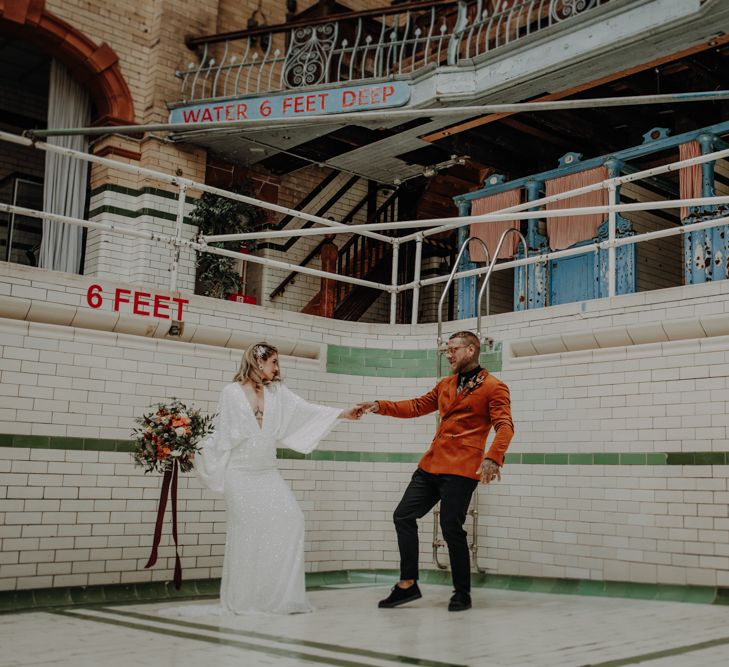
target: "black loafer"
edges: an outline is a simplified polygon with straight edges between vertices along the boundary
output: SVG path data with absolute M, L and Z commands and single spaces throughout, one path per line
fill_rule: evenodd
M 392 589 L 389 596 L 378 603 L 378 608 L 393 608 L 416 600 L 422 597 L 420 590 L 416 582 L 408 588 L 402 588 L 396 584 Z
M 470 609 L 472 605 L 470 593 L 455 592 L 450 599 L 448 607 L 448 611 L 462 611 Z

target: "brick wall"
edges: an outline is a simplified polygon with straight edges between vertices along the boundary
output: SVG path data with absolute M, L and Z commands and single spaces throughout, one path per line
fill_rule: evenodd
M 725 281 L 486 318 L 483 324 L 501 346 L 486 365 L 510 385 L 517 433 L 509 452 L 502 483 L 483 489 L 479 495 L 481 564 L 497 573 L 690 585 L 729 585 L 729 445 L 726 392 L 729 381 L 729 284 Z M 435 325 L 375 327 L 192 297 L 182 340 L 171 340 L 152 318 L 113 317 L 108 305 L 93 313 L 85 304 L 86 278 L 0 264 L 0 434 L 0 517 L 0 588 L 8 589 L 170 579 L 172 550 L 165 544 L 160 565 L 152 572 L 142 569 L 151 538 L 159 480 L 135 470 L 126 451 L 132 418 L 154 402 L 175 395 L 212 412 L 219 390 L 234 373 L 242 346 L 261 337 L 281 345 L 286 382 L 309 400 L 345 407 L 363 398 L 408 398 L 430 389 Z M 389 517 L 416 462 L 432 437 L 434 419 L 394 420 L 370 416 L 359 423 L 340 423 L 312 458 L 297 460 L 282 454 L 281 466 L 303 507 L 307 520 L 306 567 L 311 571 L 361 567 L 396 568 L 396 543 Z M 180 492 L 184 567 L 189 578 L 219 575 L 224 534 L 222 502 L 186 475 Z M 423 519 L 423 565 L 429 566 L 430 516 Z M 445 333 L 474 324 L 467 321 L 447 323 Z M 101 280 L 107 295 L 116 284 Z

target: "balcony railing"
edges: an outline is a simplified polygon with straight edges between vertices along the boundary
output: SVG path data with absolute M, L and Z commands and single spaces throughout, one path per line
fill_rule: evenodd
M 497 0 L 418 2 L 375 10 L 342 13 L 334 16 L 189 39 L 188 46 L 198 51 L 199 63 L 191 62 L 186 70 L 175 73 L 181 80 L 181 101 L 186 102 L 225 98 L 321 85 L 357 82 L 411 75 L 430 66 L 454 65 L 475 58 L 605 4 L 610 0 Z

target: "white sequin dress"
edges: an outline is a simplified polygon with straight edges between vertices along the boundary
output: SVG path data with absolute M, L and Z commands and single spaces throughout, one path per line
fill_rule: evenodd
M 227 534 L 221 585 L 220 612 L 240 614 L 263 612 L 286 614 L 311 611 L 305 595 L 304 566 L 304 516 L 289 486 L 279 473 L 276 463 L 276 444 L 304 453 L 310 453 L 334 425 L 342 410 L 308 403 L 279 382 L 264 388 L 263 422 L 260 427 L 241 386 L 234 382 L 223 389 L 218 407 L 214 433 L 201 443 L 202 450 L 195 459 L 195 469 L 206 487 L 225 496 L 227 511 Z

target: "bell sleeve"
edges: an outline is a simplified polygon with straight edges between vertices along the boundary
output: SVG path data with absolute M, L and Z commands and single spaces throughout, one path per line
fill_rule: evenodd
M 276 436 L 280 443 L 286 447 L 301 453 L 308 454 L 316 448 L 320 440 L 328 434 L 342 413 L 341 409 L 313 404 L 308 402 L 282 384 L 276 389 L 281 401 L 280 410 L 281 417 Z
M 224 490 L 225 471 L 229 462 L 231 450 L 241 444 L 246 435 L 241 402 L 236 400 L 236 392 L 240 393 L 239 388 L 233 384 L 224 388 L 220 397 L 214 421 L 214 430 L 200 442 L 201 451 L 196 455 L 194 468 L 203 485 L 214 492 L 222 494 Z

